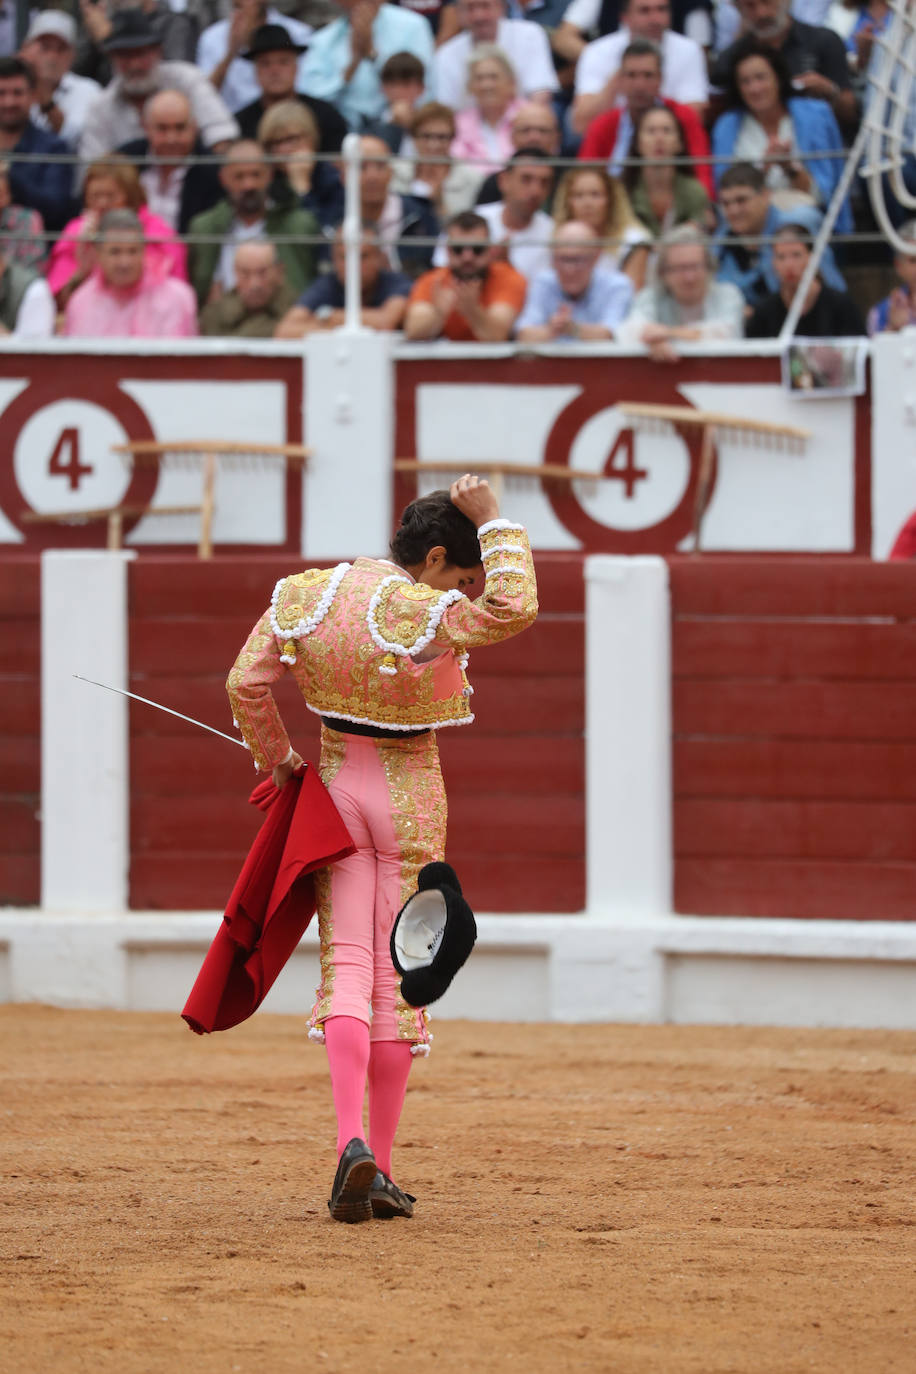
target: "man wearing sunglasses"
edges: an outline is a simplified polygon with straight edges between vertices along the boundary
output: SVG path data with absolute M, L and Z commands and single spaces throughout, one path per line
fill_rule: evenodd
M 525 300 L 526 279 L 506 262 L 492 262 L 488 224 L 481 215 L 468 211 L 454 216 L 447 226 L 446 251 L 447 265 L 432 270 L 419 278 L 411 292 L 405 323 L 405 333 L 409 340 L 428 340 L 440 338 L 456 341 L 502 342 L 509 338 Z

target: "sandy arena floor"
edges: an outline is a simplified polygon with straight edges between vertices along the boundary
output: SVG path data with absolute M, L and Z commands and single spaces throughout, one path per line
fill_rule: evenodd
M 885 1374 L 916 1369 L 916 1034 L 664 1027 L 530 1027 L 438 1022 L 434 1053 L 413 1071 L 394 1172 L 420 1199 L 414 1220 L 346 1226 L 331 1223 L 325 1206 L 333 1170 L 333 1118 L 323 1050 L 306 1044 L 303 1020 L 265 1015 L 228 1034 L 198 1040 L 173 1016 L 2 1007 L 0 1013 L 2 1148 L 0 1363 L 5 1373 L 297 1371 L 607 1371 Z

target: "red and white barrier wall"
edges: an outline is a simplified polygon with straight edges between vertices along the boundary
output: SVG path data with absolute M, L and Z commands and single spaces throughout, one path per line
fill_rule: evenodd
M 303 557 L 317 563 L 385 545 L 395 510 L 417 487 L 392 471 L 392 458 L 543 461 L 610 473 L 609 482 L 556 488 L 525 478 L 506 483 L 506 512 L 529 523 L 537 550 L 543 615 L 526 637 L 474 658 L 478 724 L 441 739 L 450 797 L 450 852 L 482 917 L 479 949 L 440 1012 L 493 1018 L 654 1019 L 914 1026 L 916 1009 L 916 768 L 916 569 L 878 564 L 916 500 L 914 359 L 907 338 L 877 341 L 868 395 L 804 403 L 782 393 L 776 356 L 691 357 L 670 371 L 592 349 L 548 359 L 460 350 L 390 355 L 386 339 L 330 337 L 299 351 L 255 347 L 231 359 L 201 350 L 174 357 L 147 350 L 93 357 L 3 354 L 12 463 L 0 493 L 9 556 L 0 555 L 0 667 L 11 708 L 1 726 L 0 897 L 16 905 L 0 913 L 0 997 L 159 1008 L 180 1006 L 257 819 L 245 804 L 251 761 L 239 750 L 74 680 L 73 673 L 129 687 L 225 728 L 224 673 L 277 576 Z M 103 554 L 99 526 L 65 527 L 71 548 L 44 551 L 58 536 L 20 516 L 71 499 L 87 508 L 130 496 L 163 503 L 192 501 L 200 475 L 179 465 L 147 493 L 116 487 L 139 477 L 109 462 L 105 445 L 122 440 L 78 403 L 118 415 L 126 437 L 144 437 L 126 395 L 156 437 L 308 441 L 314 454 L 305 480 L 242 466 L 219 477 L 215 560 L 204 564 L 189 556 L 197 531 L 157 516 L 133 527 L 128 554 Z M 616 400 L 674 401 L 809 425 L 813 433 L 803 454 L 723 442 L 699 559 L 688 554 L 698 459 L 693 435 L 645 435 L 621 425 Z M 318 968 L 311 934 L 270 999 L 284 1011 L 308 1006 Z M 309 751 L 315 725 L 291 697 L 282 703 Z M 487 787 L 494 758 L 514 789 L 495 798 Z
M 228 356 L 219 341 L 147 342 L 116 352 L 75 350 L 62 339 L 42 352 L 9 345 L 0 354 L 0 409 L 10 458 L 0 471 L 0 550 L 101 546 L 105 530 L 98 524 L 57 526 L 32 522 L 36 513 L 81 511 L 118 504 L 188 505 L 201 497 L 201 466 L 175 456 L 160 467 L 130 468 L 110 452 L 112 444 L 145 439 L 307 442 L 314 451 L 303 483 L 273 460 L 224 462 L 218 479 L 214 539 L 219 554 L 284 550 L 316 561 L 387 543 L 393 508 L 417 491 L 416 479 L 400 474 L 392 489 L 393 458 L 454 462 L 458 470 L 493 459 L 523 465 L 541 462 L 604 478 L 563 484 L 511 478 L 506 495 L 539 550 L 663 554 L 690 549 L 701 437 L 697 429 L 650 433 L 633 427 L 618 408 L 619 401 L 668 403 L 807 427 L 812 432 L 801 453 L 725 432 L 720 435 L 702 545 L 707 552 L 827 553 L 885 557 L 896 533 L 898 509 L 916 506 L 916 470 L 900 456 L 912 447 L 916 366 L 900 336 L 874 344 L 874 382 L 863 396 L 801 400 L 781 385 L 779 355 L 768 343 L 729 353 L 693 355 L 668 368 L 598 346 L 527 355 L 508 348 L 395 346 L 387 336 L 339 334 L 308 338 L 304 346 L 253 342 Z M 195 517 L 151 515 L 126 521 L 128 547 L 192 551 L 198 538 Z M 883 398 L 873 418 L 872 393 Z

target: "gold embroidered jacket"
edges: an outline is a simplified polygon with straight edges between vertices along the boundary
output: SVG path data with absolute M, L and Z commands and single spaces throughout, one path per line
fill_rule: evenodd
M 252 632 L 229 676 L 227 687 L 235 722 L 260 769 L 270 769 L 287 757 L 291 745 L 270 689 L 287 669 L 291 671 L 309 709 L 323 716 L 394 729 L 409 730 L 466 724 L 473 720 L 466 670 L 467 650 L 509 638 L 529 626 L 537 616 L 536 582 L 528 535 L 522 526 L 496 519 L 478 530 L 485 574 L 484 593 L 473 602 L 459 590 L 440 592 L 393 570 L 392 563 L 364 558 L 326 570 L 313 569 L 281 579 L 275 587 L 270 606 Z

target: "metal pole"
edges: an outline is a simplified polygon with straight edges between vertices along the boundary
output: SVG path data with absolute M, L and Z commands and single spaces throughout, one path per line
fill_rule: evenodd
M 360 187 L 361 141 L 359 134 L 350 133 L 344 139 L 342 149 L 345 171 L 345 208 L 342 231 L 345 254 L 345 317 L 344 330 L 351 333 L 362 332 L 361 313 L 361 284 L 360 261 L 362 230 Z

